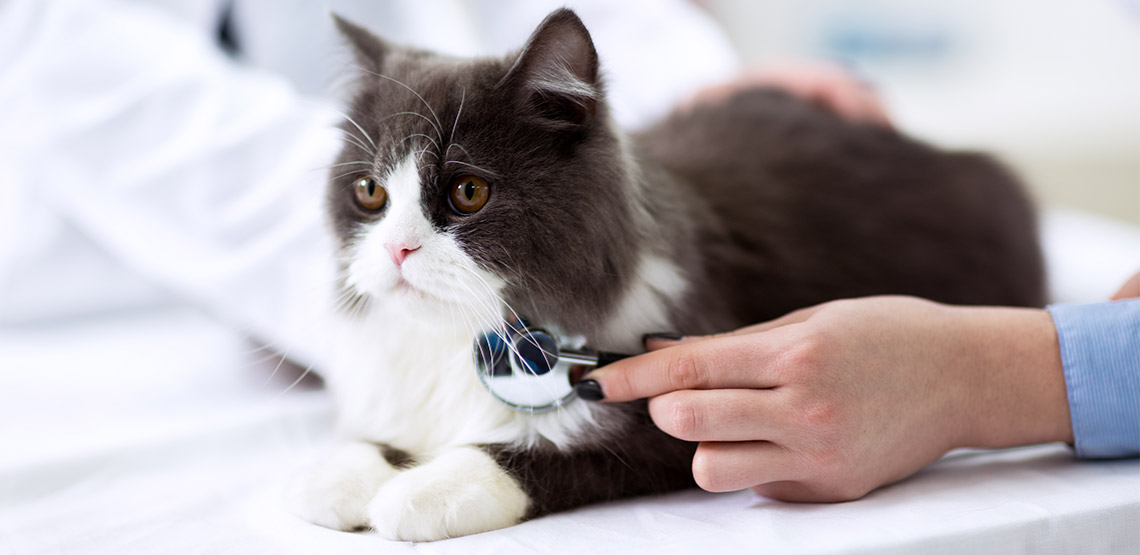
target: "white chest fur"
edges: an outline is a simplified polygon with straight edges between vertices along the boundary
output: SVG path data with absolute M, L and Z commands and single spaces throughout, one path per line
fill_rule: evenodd
M 604 430 L 596 429 L 599 421 L 607 422 L 607 427 L 622 424 L 599 416 L 607 407 L 577 401 L 545 413 L 530 414 L 515 411 L 496 401 L 479 383 L 472 359 L 472 335 L 419 321 L 397 306 L 375 306 L 361 318 L 340 317 L 336 322 L 327 382 L 337 402 L 341 432 L 356 438 L 385 443 L 416 453 L 428 453 L 459 445 L 483 443 L 532 444 L 544 438 L 561 447 L 573 446 L 576 439 Z

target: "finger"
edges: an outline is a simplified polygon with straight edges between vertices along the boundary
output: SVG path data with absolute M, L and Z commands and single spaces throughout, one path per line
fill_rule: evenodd
M 865 120 L 889 129 L 894 129 L 894 126 L 881 99 L 869 91 L 863 93 L 864 111 L 864 116 Z
M 735 491 L 758 486 L 766 483 L 801 479 L 800 472 L 793 455 L 783 447 L 774 443 L 763 441 L 753 442 L 706 442 L 699 445 L 694 457 L 692 469 L 695 481 L 702 489 L 712 492 L 722 492 Z
M 689 390 L 677 391 L 651 398 L 649 402 L 649 411 L 652 419 L 659 428 L 670 435 L 686 441 L 754 441 L 758 440 L 779 441 L 785 438 L 784 426 L 780 426 L 783 420 L 777 400 L 780 393 L 767 389 L 720 389 L 716 390 Z
M 874 92 L 874 91 L 861 84 L 859 89 L 853 93 L 854 96 L 853 101 L 857 106 L 857 113 L 853 114 L 850 119 L 871 123 L 888 128 L 893 128 L 885 107 L 881 100 Z
M 831 87 L 820 89 L 814 99 L 832 112 L 848 120 L 859 121 L 864 120 L 864 106 L 859 96 L 860 92 L 853 83 L 831 83 Z
M 780 347 L 786 339 L 776 329 L 768 335 L 757 334 L 719 337 L 679 345 L 620 360 L 590 372 L 577 386 L 590 389 L 585 398 L 593 400 L 625 401 L 656 396 L 673 391 L 689 389 L 762 389 L 779 385 L 772 371 L 772 364 L 779 359 Z
M 644 338 L 644 343 L 648 351 L 653 351 L 682 344 L 720 337 L 728 337 L 746 335 L 766 331 L 780 327 L 805 321 L 818 311 L 824 304 L 796 310 L 774 320 L 748 326 L 724 333 L 708 335 L 676 336 L 671 339 L 667 333 L 647 334 Z
M 1130 278 L 1111 298 L 1111 300 L 1119 300 L 1140 297 L 1140 273 L 1137 273 Z

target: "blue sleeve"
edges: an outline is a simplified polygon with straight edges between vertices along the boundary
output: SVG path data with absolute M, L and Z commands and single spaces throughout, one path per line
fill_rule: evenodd
M 1134 457 L 1140 455 L 1140 299 L 1081 305 L 1055 305 L 1048 307 L 1057 331 L 1069 402 L 1076 452 L 1080 458 L 1103 458 Z

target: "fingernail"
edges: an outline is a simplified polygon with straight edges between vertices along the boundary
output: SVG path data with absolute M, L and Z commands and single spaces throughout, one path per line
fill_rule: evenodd
M 589 401 L 600 401 L 604 399 L 604 394 L 599 383 L 595 380 L 591 379 L 587 379 L 579 382 L 575 385 L 575 389 L 578 396 L 583 399 Z
M 672 332 L 660 332 L 656 333 L 651 333 L 643 335 L 642 340 L 643 344 L 647 343 L 650 340 L 654 340 L 677 341 L 683 339 L 682 335 Z

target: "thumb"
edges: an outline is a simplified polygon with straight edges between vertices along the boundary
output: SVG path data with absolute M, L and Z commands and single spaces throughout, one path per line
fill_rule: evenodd
M 643 342 L 647 351 L 653 351 L 669 347 L 707 339 L 745 335 L 767 331 L 787 325 L 800 323 L 808 319 L 824 305 L 821 304 L 791 312 L 779 318 L 766 322 L 748 326 L 727 332 L 709 335 L 698 335 L 684 336 L 673 333 L 654 333 L 643 335 Z

